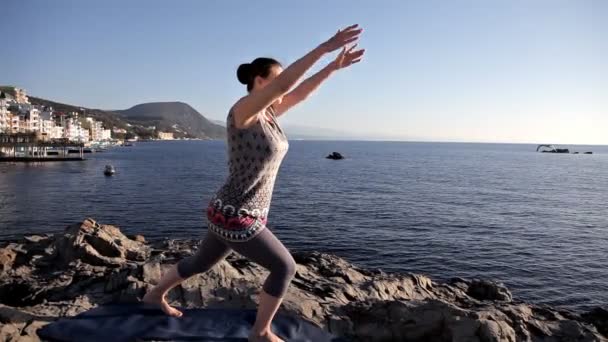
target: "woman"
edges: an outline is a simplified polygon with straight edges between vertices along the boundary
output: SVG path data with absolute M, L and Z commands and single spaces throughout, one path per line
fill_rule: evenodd
M 355 50 L 356 45 L 346 47 L 357 40 L 362 30 L 355 24 L 342 30 L 284 70 L 279 62 L 269 58 L 257 58 L 252 63 L 242 64 L 237 71 L 238 80 L 247 86 L 248 94 L 236 102 L 229 112 L 227 119 L 229 178 L 212 199 L 207 210 L 208 231 L 196 254 L 179 262 L 170 269 L 144 298 L 145 302 L 159 304 L 162 310 L 170 316 L 180 317 L 183 313 L 167 304 L 165 297 L 169 290 L 194 274 L 205 272 L 229 254 L 233 250 L 268 269 L 270 273 L 263 286 L 260 296 L 256 320 L 249 337 L 249 341 L 283 341 L 271 332 L 271 322 L 295 273 L 295 261 L 288 251 L 266 226 L 266 222 L 277 172 L 288 147 L 287 138 L 277 122 L 278 117 L 306 98 L 335 71 L 359 62 L 365 50 Z M 307 70 L 324 55 L 341 48 L 341 52 L 334 61 L 290 91 Z

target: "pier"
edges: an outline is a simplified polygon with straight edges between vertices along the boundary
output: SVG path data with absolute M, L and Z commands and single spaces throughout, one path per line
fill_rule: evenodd
M 13 134 L 0 134 L 0 162 L 34 162 L 57 161 L 80 161 L 85 160 L 84 155 L 84 143 L 73 142 L 66 139 L 48 139 L 36 133 L 15 133 Z

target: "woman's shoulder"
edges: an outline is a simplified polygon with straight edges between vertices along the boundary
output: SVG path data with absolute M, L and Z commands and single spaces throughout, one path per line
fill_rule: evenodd
M 274 118 L 274 111 L 270 112 L 268 108 L 265 109 L 259 112 L 254 115 L 255 119 L 253 119 L 251 123 L 248 126 L 240 128 L 236 126 L 235 121 L 236 123 L 236 117 L 235 119 L 236 113 L 235 108 L 238 103 L 238 102 L 229 109 L 226 121 L 227 127 L 238 129 L 246 129 L 254 126 L 259 123 L 263 119 L 263 115 L 266 113 L 270 113 Z

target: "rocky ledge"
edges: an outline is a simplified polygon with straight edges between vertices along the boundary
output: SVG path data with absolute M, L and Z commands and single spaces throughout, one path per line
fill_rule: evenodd
M 337 335 L 348 337 L 354 341 L 606 341 L 608 334 L 608 311 L 600 308 L 582 314 L 533 305 L 515 301 L 506 287 L 489 281 L 454 279 L 446 283 L 436 283 L 426 276 L 414 274 L 393 274 L 359 268 L 336 256 L 314 252 L 294 253 L 297 264 L 297 273 L 280 310 L 298 315 Z M 98 305 L 115 301 L 137 301 L 159 278 L 164 269 L 181 258 L 193 253 L 197 245 L 196 241 L 167 240 L 148 244 L 142 236 L 126 236 L 115 226 L 98 224 L 90 218 L 81 223 L 67 227 L 63 234 L 27 236 L 21 241 L 6 244 L 0 251 L 0 341 L 38 341 L 36 329 L 60 317 L 75 315 Z M 233 254 L 207 273 L 192 277 L 170 293 L 170 302 L 183 307 L 207 307 L 256 308 L 257 293 L 267 273 L 263 268 Z

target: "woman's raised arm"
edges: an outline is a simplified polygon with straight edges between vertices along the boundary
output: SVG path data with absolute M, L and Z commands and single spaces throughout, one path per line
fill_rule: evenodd
M 352 25 L 344 29 L 340 30 L 328 40 L 317 47 L 290 65 L 280 74 L 266 86 L 258 91 L 253 91 L 249 94 L 238 101 L 233 107 L 233 112 L 238 126 L 242 126 L 246 122 L 252 117 L 270 105 L 289 91 L 312 65 L 320 59 L 325 54 L 341 48 L 357 40 L 362 30 L 356 25 Z

